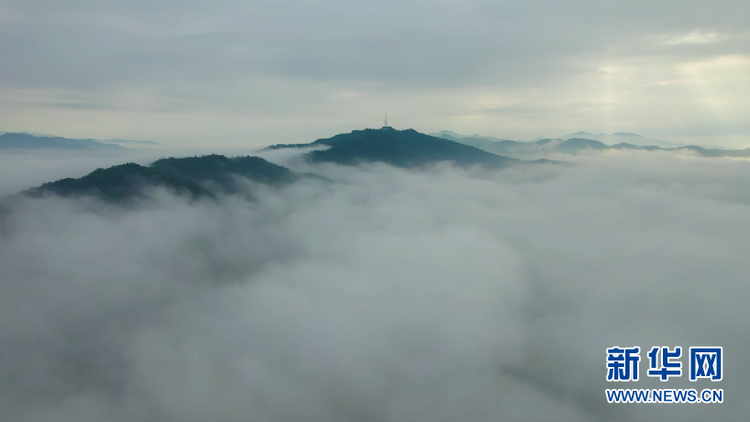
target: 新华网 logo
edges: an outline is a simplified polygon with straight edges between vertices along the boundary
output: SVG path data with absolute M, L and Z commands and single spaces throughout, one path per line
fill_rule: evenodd
M 723 403 L 724 397 L 723 389 L 705 389 L 701 391 L 693 389 L 606 389 L 607 402 L 614 403 Z M 692 383 L 704 378 L 714 382 L 723 381 L 723 348 L 715 346 L 702 346 L 700 347 L 689 347 L 687 355 L 688 375 Z M 627 347 L 615 346 L 606 349 L 607 382 L 638 382 L 639 378 L 641 355 L 641 348 L 637 346 Z M 648 365 L 646 375 L 666 382 L 673 378 L 683 377 L 683 347 L 653 346 L 646 354 Z

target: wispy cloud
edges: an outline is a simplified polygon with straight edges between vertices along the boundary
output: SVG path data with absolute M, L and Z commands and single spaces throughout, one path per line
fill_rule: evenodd
M 730 40 L 732 38 L 727 34 L 711 31 L 700 31 L 696 30 L 686 34 L 663 36 L 662 39 L 664 44 L 669 45 L 697 44 L 716 43 Z

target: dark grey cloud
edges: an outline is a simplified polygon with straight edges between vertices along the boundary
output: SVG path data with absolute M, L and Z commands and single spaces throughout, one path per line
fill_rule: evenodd
M 31 200 L 2 221 L 0 249 L 0 335 L 5 345 L 0 355 L 0 420 L 116 421 L 289 420 L 335 421 L 454 420 L 646 421 L 737 420 L 747 416 L 750 372 L 740 363 L 747 346 L 747 256 L 748 162 L 702 159 L 660 154 L 618 153 L 605 156 L 578 157 L 578 166 L 545 166 L 492 173 L 440 165 L 417 173 L 378 165 L 356 168 L 294 166 L 324 174 L 336 183 L 304 182 L 276 192 L 254 187 L 258 202 L 226 197 L 221 203 L 188 203 L 158 190 L 143 206 L 125 211 L 90 202 L 53 199 Z M 724 405 L 606 405 L 604 348 L 613 345 L 722 345 L 726 353 Z M 669 382 L 670 387 L 709 388 L 712 383 Z M 268 156 L 295 165 L 294 157 Z M 639 386 L 664 386 L 646 379 Z
M 678 35 L 697 30 L 728 32 L 734 36 L 747 32 L 743 22 L 749 9 L 741 2 L 728 1 L 721 4 L 702 2 L 627 3 L 578 1 L 537 3 L 505 2 L 434 3 L 428 2 L 385 2 L 371 3 L 331 2 L 317 3 L 287 1 L 268 3 L 221 2 L 212 8 L 203 3 L 163 2 L 151 4 L 112 2 L 105 6 L 86 2 L 55 7 L 48 2 L 11 2 L 11 25 L 5 25 L 4 52 L 31 66 L 48 60 L 71 67 L 38 69 L 28 65 L 22 69 L 74 80 L 77 73 L 94 84 L 101 77 L 117 84 L 118 79 L 166 77 L 166 71 L 188 72 L 230 72 L 234 65 L 246 72 L 282 71 L 300 77 L 318 79 L 354 78 L 368 81 L 407 84 L 426 79 L 444 85 L 484 82 L 489 76 L 509 77 L 517 65 L 530 68 L 575 54 L 605 53 L 652 34 Z M 694 57 L 717 55 L 716 50 L 696 53 Z M 476 81 L 477 71 L 485 77 Z

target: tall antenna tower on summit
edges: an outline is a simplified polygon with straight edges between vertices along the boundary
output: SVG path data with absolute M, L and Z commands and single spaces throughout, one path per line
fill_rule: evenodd
M 393 128 L 388 125 L 388 122 L 387 111 L 385 115 L 384 126 L 380 129 L 383 130 L 394 130 Z

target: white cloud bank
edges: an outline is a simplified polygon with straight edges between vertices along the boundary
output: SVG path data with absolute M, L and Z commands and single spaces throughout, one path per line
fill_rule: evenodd
M 749 415 L 750 371 L 742 362 L 750 343 L 747 333 L 748 307 L 750 168 L 749 162 L 624 153 L 584 159 L 577 167 L 546 166 L 489 173 L 440 166 L 420 173 L 378 165 L 363 168 L 317 167 L 336 183 L 304 182 L 280 191 L 261 191 L 257 203 L 229 197 L 220 203 L 188 204 L 161 191 L 152 201 L 128 212 L 86 202 L 55 199 L 32 200 L 0 222 L 0 420 L 81 422 L 98 421 L 560 421 L 741 420 Z M 723 405 L 608 405 L 605 399 L 605 348 L 615 345 L 724 346 L 726 379 L 718 384 L 644 380 L 631 387 L 725 388 Z

